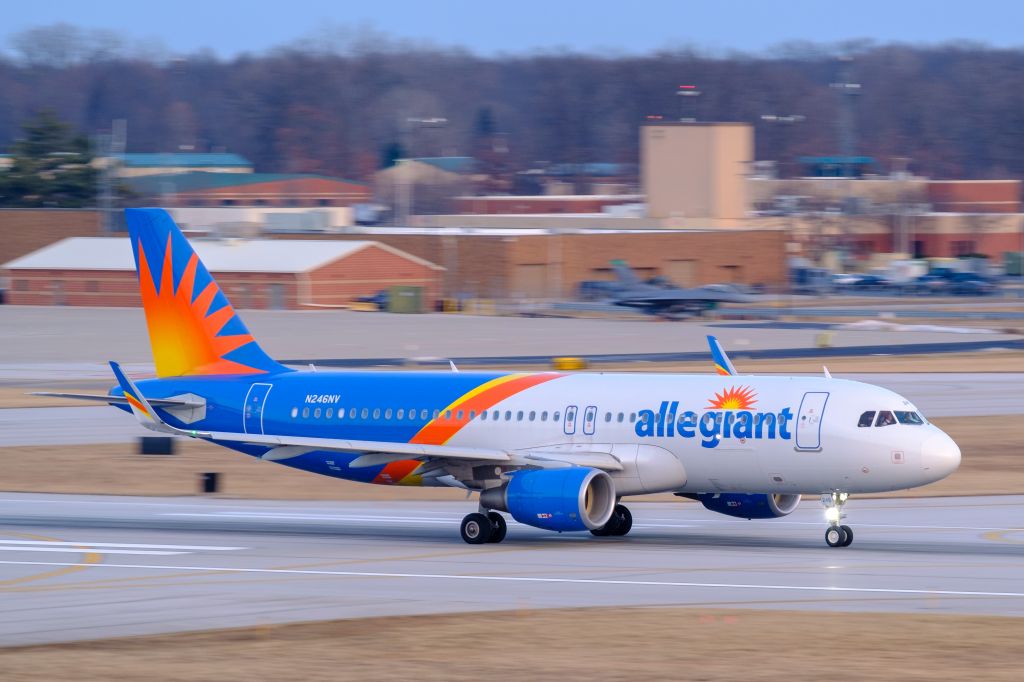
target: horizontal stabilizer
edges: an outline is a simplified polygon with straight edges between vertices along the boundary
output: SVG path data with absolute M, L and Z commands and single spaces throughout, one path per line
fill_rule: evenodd
M 50 392 L 33 392 L 28 395 L 44 397 L 49 397 L 124 405 L 130 404 L 127 396 L 118 396 L 103 394 L 85 394 Z M 165 399 L 148 399 L 149 404 L 155 407 L 177 407 L 200 408 L 206 405 L 200 401 L 171 398 Z

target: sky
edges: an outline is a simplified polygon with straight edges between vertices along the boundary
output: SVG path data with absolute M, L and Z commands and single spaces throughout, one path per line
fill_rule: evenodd
M 294 44 L 325 30 L 370 28 L 393 37 L 467 49 L 485 56 L 565 49 L 597 53 L 633 54 L 686 46 L 713 52 L 763 53 L 780 44 L 795 41 L 830 43 L 866 38 L 881 43 L 895 42 L 932 44 L 963 40 L 984 43 L 997 47 L 1024 47 L 1024 3 L 1017 0 L 684 0 L 363 0 L 247 0 L 177 0 L 157 3 L 134 0 L 48 0 L 41 2 L 14 0 L 4 9 L 0 45 L 8 50 L 11 36 L 25 29 L 62 22 L 86 28 L 110 29 L 123 34 L 132 42 L 158 41 L 174 55 L 209 50 L 225 58 L 245 52 L 255 53 L 286 44 Z

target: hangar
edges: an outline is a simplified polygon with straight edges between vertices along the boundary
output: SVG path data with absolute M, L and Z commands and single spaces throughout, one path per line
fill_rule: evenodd
M 277 309 L 296 309 L 345 306 L 357 299 L 394 286 L 417 287 L 426 305 L 439 297 L 443 267 L 385 244 L 366 240 L 344 241 L 195 239 L 192 246 L 236 308 Z M 131 307 L 141 305 L 131 245 L 126 238 L 70 237 L 1 266 L 10 282 L 9 304 Z

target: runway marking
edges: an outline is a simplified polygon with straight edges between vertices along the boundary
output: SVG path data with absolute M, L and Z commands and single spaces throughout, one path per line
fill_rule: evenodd
M 178 512 L 161 513 L 160 516 L 218 518 L 298 520 L 363 521 L 409 523 L 451 523 L 458 520 L 457 515 L 449 518 L 425 517 L 405 517 L 366 515 L 347 515 L 284 513 L 236 512 Z
M 0 561 L 1 565 L 20 565 L 73 567 L 77 566 L 112 569 L 153 570 L 256 574 L 302 575 L 371 578 L 533 583 L 538 584 L 566 584 L 608 586 L 633 586 L 790 591 L 965 597 L 999 597 L 1024 598 L 1024 592 L 1005 592 L 965 590 L 942 590 L 825 586 L 730 583 L 717 583 L 589 578 L 565 578 L 530 576 L 499 576 L 419 573 L 377 572 L 231 567 L 169 566 L 138 564 L 91 564 L 17 561 Z
M 58 547 L 34 546 L 0 546 L 0 551 L 33 552 L 85 553 L 90 551 L 90 547 L 76 547 L 72 546 Z M 103 554 L 134 555 L 152 555 L 165 556 L 186 554 L 186 552 L 179 551 L 145 550 L 104 549 Z
M 103 555 L 95 552 L 86 552 L 83 557 L 83 563 L 61 567 L 42 573 L 4 580 L 0 580 L 0 587 L 16 585 L 56 577 L 60 577 L 81 571 L 91 566 L 97 565 L 103 560 Z M 55 538 L 24 533 L 12 532 L 5 533 L 17 537 L 29 538 L 41 542 L 58 542 Z
M 48 547 L 54 546 L 89 548 L 98 547 L 115 548 L 165 550 L 201 550 L 228 551 L 248 549 L 244 547 L 218 546 L 184 545 L 148 544 L 100 542 L 72 541 L 57 541 L 5 540 L 0 540 L 0 545 L 44 545 Z

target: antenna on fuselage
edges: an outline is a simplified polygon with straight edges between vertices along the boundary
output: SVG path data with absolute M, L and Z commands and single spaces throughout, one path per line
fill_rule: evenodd
M 830 372 L 827 367 L 823 365 L 823 370 L 824 376 L 827 380 L 832 378 L 832 376 Z
M 315 363 L 309 363 L 309 367 L 312 372 L 317 372 L 317 370 L 314 364 Z
M 459 371 L 453 360 L 449 360 L 450 367 L 452 372 L 456 373 L 460 372 Z

